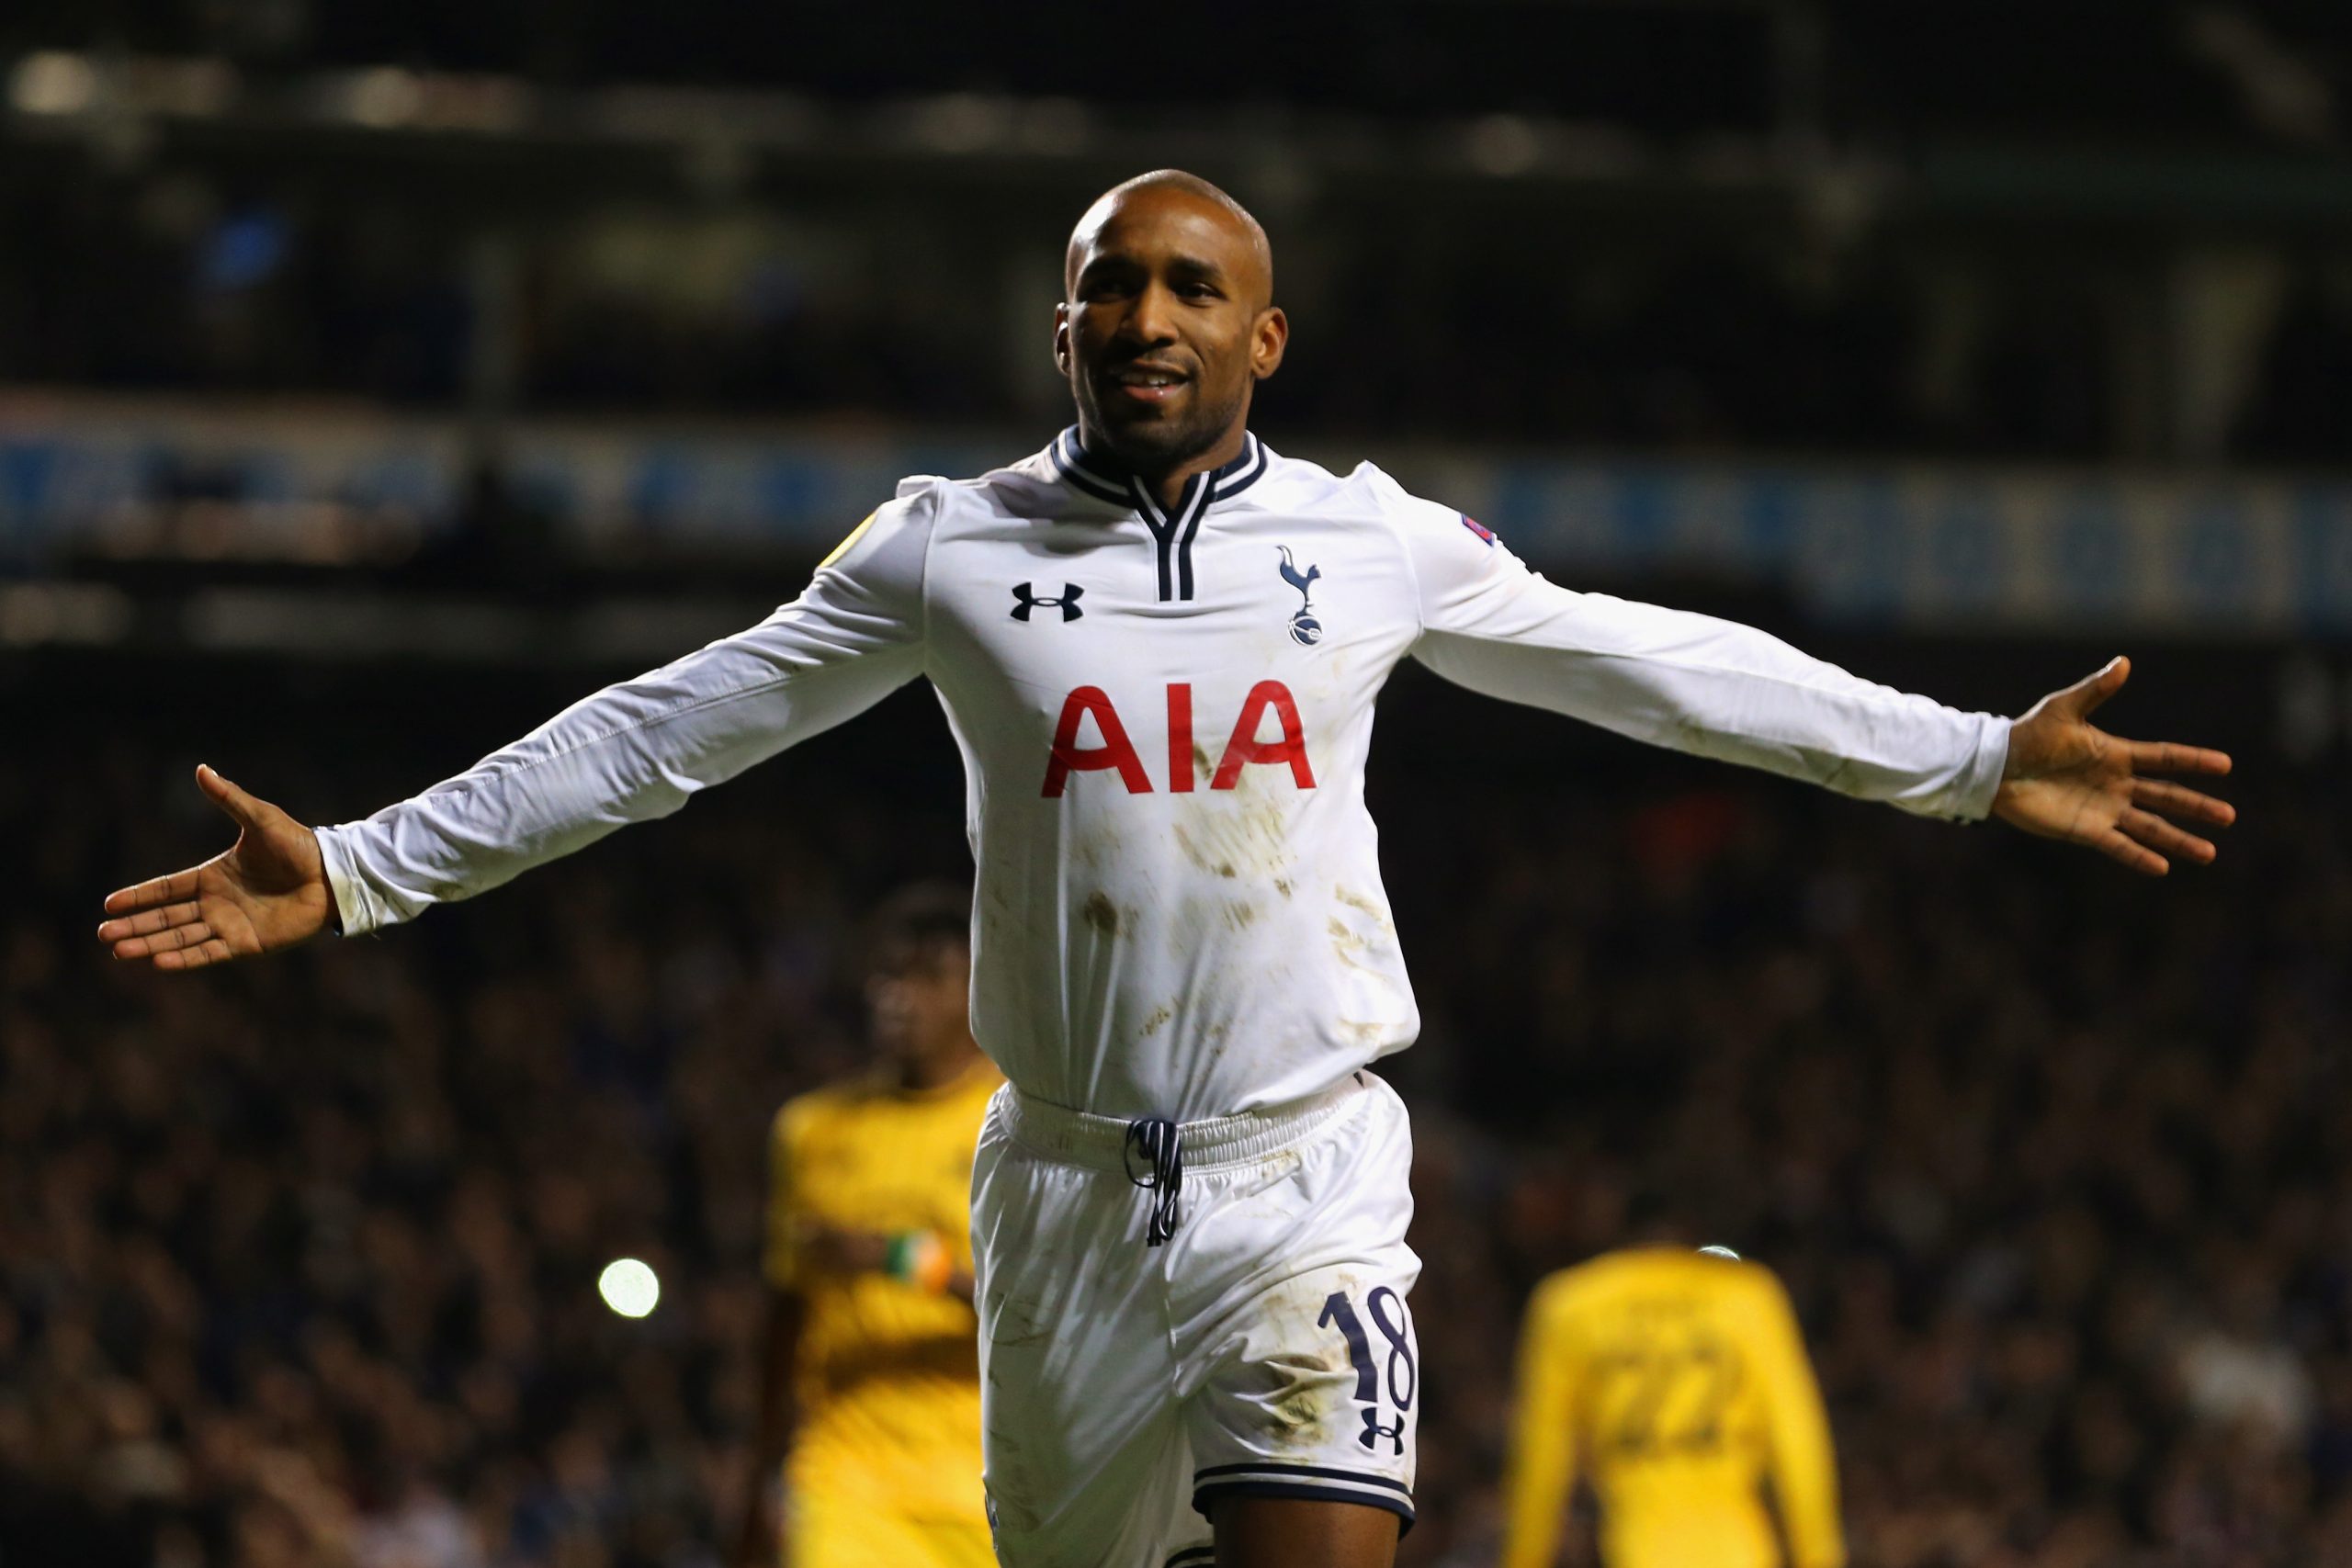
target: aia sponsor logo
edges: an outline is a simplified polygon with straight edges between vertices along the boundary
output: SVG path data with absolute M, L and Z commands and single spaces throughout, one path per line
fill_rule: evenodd
M 1044 798 L 1062 797 L 1074 773 L 1114 772 L 1129 794 L 1152 794 L 1154 781 L 1109 694 L 1101 687 L 1087 685 L 1069 692 L 1057 721 L 1042 792 Z M 1316 788 L 1294 694 L 1280 681 L 1259 681 L 1247 694 L 1207 784 L 1210 790 L 1235 790 L 1246 767 L 1286 767 L 1296 789 Z M 1165 687 L 1167 734 L 1165 788 L 1171 794 L 1192 793 L 1198 787 L 1194 742 L 1193 691 L 1189 682 Z M 1080 732 L 1089 718 L 1100 742 L 1081 744 Z M 1281 730 L 1277 739 L 1258 739 L 1271 719 Z

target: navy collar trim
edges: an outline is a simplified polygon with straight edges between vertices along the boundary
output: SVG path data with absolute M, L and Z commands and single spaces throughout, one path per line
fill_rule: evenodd
M 1108 502 L 1137 502 L 1159 511 L 1156 496 L 1121 461 L 1081 446 L 1077 425 L 1060 432 L 1047 451 L 1060 477 L 1080 491 Z M 1253 433 L 1245 431 L 1242 450 L 1236 457 L 1207 474 L 1191 476 L 1174 511 L 1180 514 L 1186 510 L 1195 486 L 1214 490 L 1212 502 L 1227 500 L 1253 485 L 1268 469 L 1271 453 Z
M 1080 447 L 1075 425 L 1058 434 L 1048 449 L 1056 468 L 1064 480 L 1083 492 L 1110 503 L 1129 504 L 1134 499 L 1128 488 L 1128 478 L 1122 469 L 1112 469 L 1119 478 L 1105 474 L 1095 466 L 1099 460 Z
M 1173 508 L 1164 508 L 1149 486 L 1120 463 L 1081 447 L 1075 425 L 1062 432 L 1047 449 L 1059 477 L 1081 492 L 1109 503 L 1132 507 L 1146 525 L 1157 543 L 1159 599 L 1190 601 L 1195 595 L 1191 546 L 1210 506 L 1241 492 L 1261 478 L 1270 465 L 1270 453 L 1253 434 L 1245 431 L 1242 452 L 1216 470 L 1188 477 Z

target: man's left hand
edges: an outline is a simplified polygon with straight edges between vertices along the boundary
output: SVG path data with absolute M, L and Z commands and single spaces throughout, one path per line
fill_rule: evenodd
M 2029 832 L 2085 844 L 2146 875 L 2166 874 L 2170 856 L 2208 864 L 2218 853 L 2213 843 L 2165 818 L 2224 828 L 2234 821 L 2234 809 L 2227 803 L 2186 786 L 2146 776 L 2162 773 L 2225 775 L 2232 770 L 2231 759 L 2221 751 L 2175 743 L 2131 741 L 2107 733 L 2088 723 L 2088 716 L 2123 686 L 2130 675 L 2129 660 L 2119 657 L 2090 677 L 2041 700 L 2013 725 L 2004 775 L 1991 809 L 1996 816 Z

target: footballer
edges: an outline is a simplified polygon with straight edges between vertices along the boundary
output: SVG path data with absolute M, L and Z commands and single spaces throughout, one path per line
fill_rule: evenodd
M 1363 794 L 1376 694 L 1407 657 L 1470 689 L 1566 714 L 1634 739 L 1770 771 L 1917 813 L 1965 820 L 1992 815 L 2154 873 L 2215 851 L 2189 828 L 2230 821 L 2227 805 L 2153 773 L 2226 773 L 2220 752 L 2113 738 L 2088 718 L 2128 678 L 2120 659 L 2011 721 L 1874 685 L 1743 626 L 1554 585 L 1461 511 L 1410 493 L 1370 463 L 1342 474 L 1274 453 L 1248 424 L 1253 387 L 1280 369 L 1290 339 L 1263 229 L 1227 194 L 1192 175 L 1161 170 L 1106 192 L 1070 234 L 1051 349 L 1075 399 L 1077 422 L 1035 454 L 971 479 L 909 478 L 827 558 L 802 596 L 748 630 L 586 698 L 475 766 L 362 821 L 312 830 L 208 769 L 198 782 L 242 829 L 224 855 L 112 895 L 99 935 L 119 957 L 181 970 L 288 945 L 333 926 L 348 936 L 386 929 L 654 817 L 922 678 L 934 687 L 964 760 L 976 887 L 971 931 L 973 1035 L 1007 1078 L 979 1134 L 971 1194 L 987 1498 L 1001 1562 L 1018 1568 L 1381 1568 L 1410 1523 L 1420 1379 L 1412 1319 L 1408 1117 L 1373 1066 L 1412 1043 L 1419 1023 Z
M 1643 1241 L 1549 1276 L 1534 1291 L 1523 1324 L 1504 1502 L 1503 1568 L 1549 1568 L 1555 1561 L 1567 1502 L 1580 1479 L 1598 1501 L 1602 1568 L 1845 1568 L 1834 1452 L 1821 1397 L 1787 1294 L 1770 1270 L 1717 1247 L 1696 1250 L 1656 1223 Z
M 773 1123 L 764 1276 L 768 1290 L 753 1485 L 738 1538 L 734 1568 L 986 1568 L 993 1562 L 980 1480 L 980 1404 L 969 1240 L 968 1180 L 980 1123 L 1001 1080 L 968 1031 L 968 891 L 922 884 L 895 895 L 872 919 L 865 991 L 877 1066 L 872 1073 L 790 1100 Z

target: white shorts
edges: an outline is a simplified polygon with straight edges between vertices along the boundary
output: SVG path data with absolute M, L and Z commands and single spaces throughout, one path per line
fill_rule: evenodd
M 1411 1214 L 1409 1122 L 1403 1103 L 1377 1077 L 1360 1072 L 1324 1094 L 1263 1112 L 1183 1124 L 1179 1220 L 1164 1246 L 1147 1245 L 1155 1193 L 1136 1187 L 1150 1162 L 1130 1159 L 1128 1122 L 1062 1110 L 1001 1089 L 980 1131 L 973 1188 L 987 1494 L 1003 1568 L 1204 1568 L 1211 1562 L 1208 1509 L 1217 1498 L 1242 1495 L 1301 1497 L 1370 1505 L 1412 1519 L 1419 1357 L 1405 1299 L 1420 1268 L 1404 1238 Z

